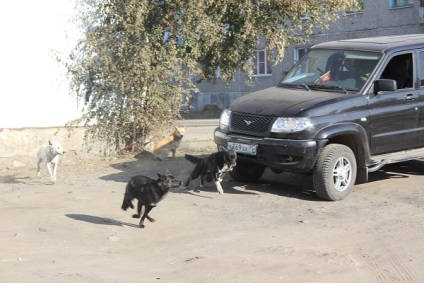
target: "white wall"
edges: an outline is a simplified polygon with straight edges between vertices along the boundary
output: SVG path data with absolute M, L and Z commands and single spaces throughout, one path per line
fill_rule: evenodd
M 65 72 L 54 59 L 52 55 L 52 50 L 56 50 L 65 55 L 75 44 L 78 34 L 70 20 L 74 12 L 74 0 L 22 0 L 20 1 L 2 1 L 0 7 L 0 128 L 43 127 L 64 125 L 68 121 L 79 117 L 81 113 L 77 106 L 76 100 L 68 95 L 68 85 L 65 80 Z

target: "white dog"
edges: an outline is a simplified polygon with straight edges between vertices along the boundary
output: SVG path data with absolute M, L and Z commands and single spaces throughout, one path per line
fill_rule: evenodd
M 37 156 L 37 162 L 38 168 L 37 175 L 40 176 L 40 166 L 41 162 L 44 162 L 47 168 L 47 171 L 50 178 L 52 182 L 56 182 L 56 175 L 59 158 L 59 155 L 63 155 L 65 152 L 62 147 L 60 143 L 57 141 L 49 141 L 49 145 L 47 146 L 42 146 L 39 150 Z M 53 165 L 53 170 L 52 172 L 51 165 Z

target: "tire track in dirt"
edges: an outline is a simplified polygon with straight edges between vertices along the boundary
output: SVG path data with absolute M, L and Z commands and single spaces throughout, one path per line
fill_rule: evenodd
M 408 268 L 408 266 L 404 264 L 399 256 L 390 246 L 384 239 L 380 239 L 380 244 L 381 246 L 385 252 L 389 257 L 390 262 L 395 270 L 397 274 L 394 274 L 396 281 L 405 282 L 415 282 L 416 280 L 416 275 L 415 277 L 413 273 L 415 273 Z
M 386 267 L 382 266 L 375 260 L 369 255 L 362 255 L 367 258 L 365 270 L 375 275 L 377 282 L 417 282 L 417 274 L 415 270 L 411 270 L 403 261 L 393 248 L 383 239 L 380 238 L 378 241 L 383 257 L 384 255 L 392 268 L 390 270 Z

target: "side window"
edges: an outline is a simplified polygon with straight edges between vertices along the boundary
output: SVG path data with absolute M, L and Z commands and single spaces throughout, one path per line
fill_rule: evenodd
M 389 61 L 383 72 L 381 76 L 382 79 L 391 79 L 396 81 L 397 85 L 397 89 L 409 88 L 413 86 L 413 78 L 412 53 L 408 53 L 396 56 L 395 56 Z
M 420 73 L 419 76 L 420 82 L 420 86 L 424 86 L 424 51 L 420 51 L 419 54 Z

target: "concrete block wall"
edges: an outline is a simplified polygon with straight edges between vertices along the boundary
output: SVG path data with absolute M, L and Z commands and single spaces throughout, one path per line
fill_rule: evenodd
M 49 140 L 56 140 L 60 142 L 66 153 L 61 160 L 61 162 L 72 162 L 76 159 L 86 158 L 90 155 L 101 155 L 101 145 L 95 144 L 90 148 L 86 148 L 84 140 L 85 128 L 48 127 L 50 128 L 30 128 L 8 129 L 0 129 L 0 169 L 24 166 L 36 167 L 36 156 L 39 149 L 42 145 L 47 145 Z

